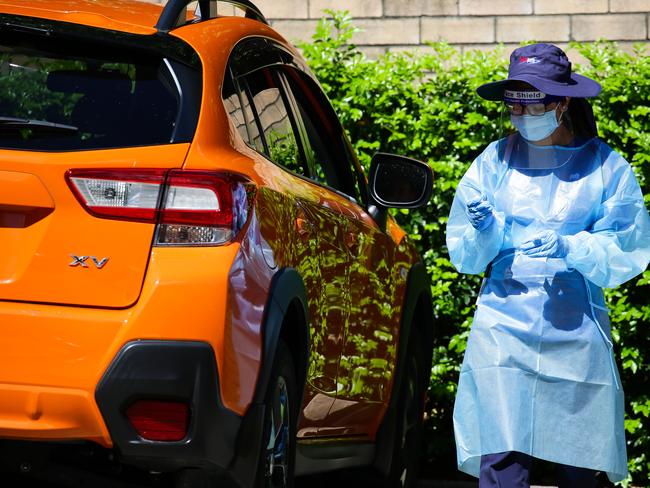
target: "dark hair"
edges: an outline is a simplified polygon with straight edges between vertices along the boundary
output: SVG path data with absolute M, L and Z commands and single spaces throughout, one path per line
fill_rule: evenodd
M 571 98 L 569 102 L 568 113 L 568 121 L 575 136 L 583 138 L 590 138 L 598 136 L 597 127 L 592 108 L 588 100 L 584 98 Z

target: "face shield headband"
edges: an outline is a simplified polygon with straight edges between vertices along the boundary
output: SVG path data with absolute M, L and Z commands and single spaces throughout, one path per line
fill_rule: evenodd
M 542 104 L 547 105 L 554 102 L 561 102 L 565 97 L 549 95 L 539 91 L 511 90 L 504 90 L 503 100 L 508 105 L 529 105 Z

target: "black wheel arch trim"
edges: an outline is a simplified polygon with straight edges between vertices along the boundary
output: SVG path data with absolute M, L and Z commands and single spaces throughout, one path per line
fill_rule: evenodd
M 263 353 L 254 398 L 243 419 L 237 441 L 236 456 L 229 470 L 232 477 L 243 487 L 254 486 L 255 471 L 251 466 L 255 466 L 262 444 L 262 433 L 259 426 L 263 424 L 265 412 L 264 402 L 278 345 L 283 335 L 283 328 L 287 325 L 285 320 L 288 314 L 292 313 L 292 308 L 297 306 L 304 319 L 303 324 L 295 324 L 304 328 L 301 334 L 302 339 L 297 342 L 298 351 L 292 351 L 299 364 L 295 364 L 298 390 L 297 394 L 298 404 L 302 404 L 303 390 L 306 379 L 309 350 L 309 322 L 307 292 L 302 278 L 296 269 L 288 267 L 280 270 L 273 276 L 262 323 L 263 337 Z
M 427 348 L 425 357 L 430 362 L 433 349 L 433 313 L 431 299 L 430 281 L 425 266 L 422 262 L 417 262 L 409 271 L 404 299 L 404 305 L 400 327 L 400 336 L 398 350 L 398 361 L 390 400 L 386 413 L 377 433 L 376 440 L 377 449 L 374 464 L 375 469 L 387 476 L 391 469 L 393 447 L 397 433 L 396 424 L 398 398 L 404 379 L 404 374 L 411 331 L 411 327 L 416 326 L 422 335 L 421 342 Z M 420 305 L 421 299 L 426 301 L 425 309 L 426 313 L 422 320 L 416 323 L 415 318 L 416 311 Z
M 304 337 L 308 342 L 302 346 L 309 347 L 309 324 L 307 292 L 302 278 L 296 269 L 288 267 L 282 269 L 275 274 L 272 280 L 262 325 L 263 335 L 263 347 L 262 362 L 253 403 L 263 403 L 266 390 L 270 376 L 273 362 L 286 317 L 292 307 L 298 305 L 304 318 Z M 302 372 L 301 365 L 296 364 L 297 371 Z M 303 360 L 307 360 L 308 350 L 304 350 L 305 356 Z M 297 377 L 299 384 L 305 377 Z

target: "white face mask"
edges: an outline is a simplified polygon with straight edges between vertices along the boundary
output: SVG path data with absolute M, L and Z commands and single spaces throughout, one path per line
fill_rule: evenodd
M 556 116 L 556 110 L 551 110 L 541 115 L 511 115 L 511 121 L 513 125 L 519 132 L 524 139 L 535 142 L 542 140 L 548 137 L 560 126 Z

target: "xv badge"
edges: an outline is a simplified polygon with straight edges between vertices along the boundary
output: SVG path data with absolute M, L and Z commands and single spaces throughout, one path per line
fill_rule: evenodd
M 94 256 L 79 256 L 70 254 L 73 260 L 68 266 L 75 267 L 80 266 L 84 268 L 89 268 L 87 262 L 90 258 L 91 261 L 97 269 L 101 269 L 105 266 L 109 259 L 110 258 L 106 257 L 100 260 Z

